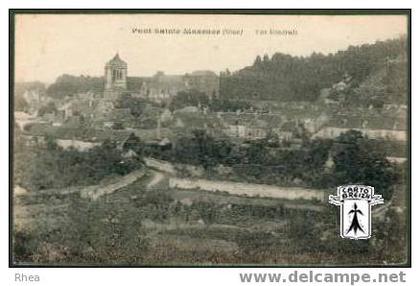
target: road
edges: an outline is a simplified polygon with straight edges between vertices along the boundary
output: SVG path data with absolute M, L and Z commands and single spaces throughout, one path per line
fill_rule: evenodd
M 166 177 L 160 172 L 158 172 L 153 170 L 153 171 L 150 172 L 152 176 L 152 179 L 148 182 L 147 186 L 146 184 L 147 189 L 153 189 Z

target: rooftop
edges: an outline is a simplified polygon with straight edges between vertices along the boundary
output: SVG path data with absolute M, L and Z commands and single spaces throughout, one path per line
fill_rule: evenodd
M 106 66 L 121 67 L 127 68 L 127 63 L 121 59 L 118 53 L 111 59 L 111 60 L 107 62 Z

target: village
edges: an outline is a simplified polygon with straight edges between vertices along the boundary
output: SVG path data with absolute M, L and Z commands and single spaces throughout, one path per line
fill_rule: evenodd
M 219 90 L 220 80 L 216 73 L 209 71 L 199 71 L 183 75 L 165 75 L 162 71 L 150 78 L 143 80 L 139 88 L 131 90 L 128 76 L 128 66 L 117 54 L 105 67 L 105 82 L 103 91 L 93 90 L 77 94 L 71 94 L 59 99 L 54 99 L 39 90 L 26 90 L 23 95 L 29 106 L 27 112 L 19 111 L 15 112 L 16 127 L 22 130 L 28 144 L 42 144 L 47 136 L 51 136 L 57 140 L 57 144 L 66 149 L 72 147 L 81 151 L 85 151 L 99 144 L 106 138 L 116 139 L 120 145 L 133 133 L 149 144 L 170 144 L 173 138 L 194 129 L 203 128 L 210 133 L 220 137 L 226 136 L 245 141 L 265 138 L 269 134 L 274 134 L 283 142 L 289 142 L 293 145 L 300 145 L 302 133 L 312 138 L 334 138 L 349 130 L 358 130 L 371 139 L 386 140 L 397 146 L 406 145 L 407 105 L 386 104 L 379 110 L 375 108 L 352 108 L 347 111 L 328 99 L 327 93 L 344 91 L 347 87 L 345 79 L 326 90 L 322 90 L 319 103 L 270 102 L 258 101 L 249 109 L 214 111 L 209 110 L 208 106 L 187 106 L 170 111 L 169 104 L 178 93 L 193 90 L 205 95 L 211 100 L 221 97 Z M 141 118 L 133 116 L 128 106 L 118 106 L 118 99 L 124 96 L 140 99 L 144 109 Z M 387 154 L 390 160 L 404 162 L 405 155 L 404 151 Z M 40 114 L 39 109 L 49 105 L 55 107 Z M 88 130 L 81 134 L 81 129 Z
M 355 146 L 367 148 L 365 152 L 374 155 L 365 162 L 379 165 L 384 175 L 375 179 L 389 185 L 385 197 L 391 201 L 374 211 L 374 217 L 383 222 L 392 214 L 392 219 L 400 220 L 405 207 L 403 200 L 390 206 L 394 193 L 403 197 L 404 182 L 394 180 L 394 173 L 403 172 L 407 158 L 407 104 L 389 102 L 379 105 L 345 107 L 344 95 L 352 86 L 352 77 L 346 74 L 330 87 L 321 89 L 319 97 L 315 102 L 270 100 L 257 98 L 232 99 L 225 94 L 226 74 L 203 70 L 177 75 L 168 75 L 161 71 L 150 77 L 129 76 L 129 65 L 118 53 L 105 64 L 103 78 L 80 77 L 82 81 L 95 82 L 82 91 L 72 92 L 75 87 L 70 83 L 75 77 L 63 74 L 49 89 L 52 93 L 38 87 L 24 89 L 20 94 L 25 104 L 14 111 L 16 152 L 23 150 L 22 159 L 37 154 L 40 166 L 57 170 L 57 174 L 44 174 L 42 169 L 18 176 L 19 180 L 14 187 L 16 209 L 14 223 L 23 240 L 29 231 L 41 236 L 47 233 L 53 237 L 65 237 L 66 243 L 49 241 L 41 246 L 40 260 L 47 264 L 68 259 L 69 252 L 75 262 L 89 263 L 99 258 L 111 263 L 147 264 L 189 263 L 198 252 L 198 263 L 287 263 L 294 260 L 295 251 L 308 250 L 305 245 L 313 236 L 302 238 L 302 228 L 295 225 L 296 219 L 313 231 L 323 230 L 316 243 L 320 249 L 335 235 L 336 221 L 325 214 L 332 210 L 325 205 L 336 181 L 334 170 L 339 168 L 340 156 Z M 315 256 L 302 255 L 306 262 L 318 263 L 345 246 L 338 242 L 337 247 Z M 127 253 L 124 245 L 111 257 L 106 251 L 125 240 L 133 244 L 141 252 Z M 136 233 L 126 238 L 108 232 L 109 227 L 123 232 L 132 228 Z M 72 241 L 86 230 L 88 234 L 75 246 Z M 22 258 L 35 259 L 29 253 L 40 250 L 27 249 Z M 76 232 L 62 233 L 70 223 Z M 98 235 L 106 237 L 106 241 L 94 243 Z M 340 257 L 335 262 L 342 263 L 353 258 Z M 354 246 L 361 251 L 367 251 L 364 244 Z M 93 234 L 87 230 L 88 225 L 98 230 Z M 373 146 L 384 153 L 373 154 Z M 312 224 L 312 218 L 319 218 L 319 222 Z M 381 237 L 371 243 L 379 245 Z M 386 161 L 376 162 L 383 155 Z M 392 256 L 390 262 L 401 258 Z M 374 256 L 365 258 L 376 261 Z

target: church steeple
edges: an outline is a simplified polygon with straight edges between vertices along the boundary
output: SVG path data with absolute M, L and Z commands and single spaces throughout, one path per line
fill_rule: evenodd
M 111 60 L 106 63 L 105 68 L 105 91 L 121 91 L 127 89 L 127 63 L 121 59 L 118 52 Z

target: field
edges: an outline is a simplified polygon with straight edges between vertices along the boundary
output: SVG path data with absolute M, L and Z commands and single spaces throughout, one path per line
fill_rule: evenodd
M 233 264 L 254 265 L 258 264 L 271 265 L 354 265 L 354 260 L 361 264 L 377 264 L 388 263 L 402 263 L 403 251 L 378 253 L 373 245 L 382 241 L 373 239 L 371 244 L 361 241 L 341 240 L 338 236 L 338 213 L 335 207 L 322 202 L 253 197 L 236 196 L 223 192 L 208 192 L 200 190 L 168 189 L 169 178 L 160 173 L 149 169 L 143 177 L 113 193 L 103 195 L 94 200 L 81 197 L 77 188 L 72 188 L 65 194 L 60 190 L 36 194 L 15 195 L 14 221 L 15 225 L 15 259 L 16 264 L 69 265 L 227 265 Z

